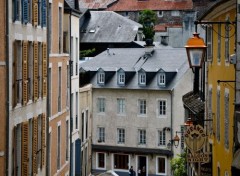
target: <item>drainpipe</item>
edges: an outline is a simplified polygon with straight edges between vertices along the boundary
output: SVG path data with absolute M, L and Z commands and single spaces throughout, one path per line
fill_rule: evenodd
M 70 42 L 69 43 L 70 48 L 69 49 L 69 59 L 70 57 L 69 61 L 70 67 L 69 71 L 70 73 L 69 72 L 70 79 L 69 77 L 70 81 L 70 109 L 69 107 L 70 111 L 70 170 L 69 175 L 72 176 L 73 176 L 73 162 L 72 147 L 73 149 L 72 140 L 73 125 L 72 110 L 72 81 L 71 81 L 73 70 L 73 65 L 72 61 L 73 62 L 71 57 L 72 49 L 71 42 L 72 44 L 71 39 L 71 19 L 72 11 L 70 8 L 69 24 L 70 27 L 69 32 L 70 30 L 69 35 Z
M 9 132 L 9 73 L 8 75 L 9 71 L 9 21 L 8 17 L 9 9 L 9 1 L 5 1 L 6 3 L 6 11 L 5 15 L 6 27 L 6 45 L 5 49 L 6 55 L 6 73 L 6 91 L 7 96 L 6 109 L 6 142 L 6 175 L 10 175 L 7 173 L 9 172 L 8 168 L 9 168 L 9 137 L 10 139 Z
M 173 89 L 168 93 L 170 93 L 171 99 L 171 138 L 170 138 L 172 141 L 173 137 L 173 131 L 174 133 L 173 128 L 173 98 L 172 93 L 173 95 Z M 173 154 L 173 146 L 171 143 L 171 151 Z

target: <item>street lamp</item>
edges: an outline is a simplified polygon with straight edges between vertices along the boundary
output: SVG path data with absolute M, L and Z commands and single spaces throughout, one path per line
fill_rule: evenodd
M 202 63 L 204 59 L 205 52 L 207 47 L 206 46 L 203 39 L 200 36 L 199 38 L 199 33 L 194 32 L 193 37 L 188 40 L 186 45 L 185 46 L 187 53 L 189 63 L 190 67 L 191 68 L 202 67 Z
M 190 68 L 195 68 L 193 91 L 195 93 L 199 93 L 199 70 L 202 66 L 203 61 L 204 59 L 206 48 L 207 48 L 205 44 L 203 39 L 201 38 L 197 32 L 196 31 L 193 35 L 193 37 L 188 40 L 186 45 L 185 46 L 187 53 L 188 60 Z

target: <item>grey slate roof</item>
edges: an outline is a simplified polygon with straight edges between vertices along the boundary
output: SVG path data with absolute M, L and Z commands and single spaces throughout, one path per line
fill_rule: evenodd
M 142 25 L 138 23 L 124 17 L 114 12 L 106 11 L 91 11 L 91 16 L 81 27 L 81 43 L 87 42 L 90 43 L 116 43 L 129 42 L 134 41 L 134 40 L 139 28 L 143 26 Z
M 80 64 L 80 72 L 89 72 L 91 79 L 90 83 L 92 84 L 94 88 L 111 88 L 134 89 L 142 89 L 165 90 L 172 90 L 189 68 L 186 52 L 185 48 L 176 48 L 156 49 L 152 52 L 152 56 L 148 58 L 143 57 L 146 51 L 150 54 L 151 49 L 147 48 L 121 48 L 117 49 L 112 47 L 109 52 L 105 51 L 92 59 L 87 61 Z M 105 72 L 105 74 L 111 73 L 111 78 L 102 86 L 97 84 L 97 72 L 101 67 Z M 117 71 L 121 68 L 124 70 L 129 79 L 125 86 L 119 86 L 117 83 Z M 151 79 L 144 87 L 138 85 L 138 71 L 142 69 L 147 73 L 147 78 Z M 157 74 L 159 70 L 163 70 L 166 74 L 167 83 L 165 87 L 160 87 L 157 83 Z
M 79 10 L 79 4 L 77 3 L 80 3 L 76 0 L 65 0 L 65 1 L 70 8 L 72 9 Z

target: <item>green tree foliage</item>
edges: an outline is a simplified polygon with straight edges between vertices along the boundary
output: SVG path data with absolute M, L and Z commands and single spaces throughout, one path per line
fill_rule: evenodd
M 96 50 L 95 48 L 91 49 L 85 50 L 80 50 L 80 58 L 87 57 L 94 53 Z
M 186 152 L 185 152 L 181 154 L 180 154 L 176 157 L 171 160 L 171 162 L 170 162 L 173 173 L 174 176 L 187 176 L 187 170 L 186 166 L 187 168 L 186 161 Z
M 157 19 L 157 16 L 155 12 L 151 10 L 144 10 L 140 12 L 139 23 L 143 25 L 143 33 L 145 37 L 145 39 L 153 39 L 155 34 L 154 27 L 155 24 Z

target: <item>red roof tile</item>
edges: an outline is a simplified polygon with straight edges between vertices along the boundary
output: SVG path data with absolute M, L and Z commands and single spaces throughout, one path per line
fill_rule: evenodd
M 180 24 L 159 24 L 154 26 L 154 31 L 159 32 L 166 32 L 167 28 L 170 28 L 168 27 L 173 28 L 182 28 L 182 25 Z
M 139 11 L 147 9 L 154 10 L 189 10 L 193 8 L 193 5 L 192 0 L 177 0 L 179 1 L 173 0 L 117 0 L 119 1 L 115 3 L 110 7 L 106 10 L 113 11 Z

